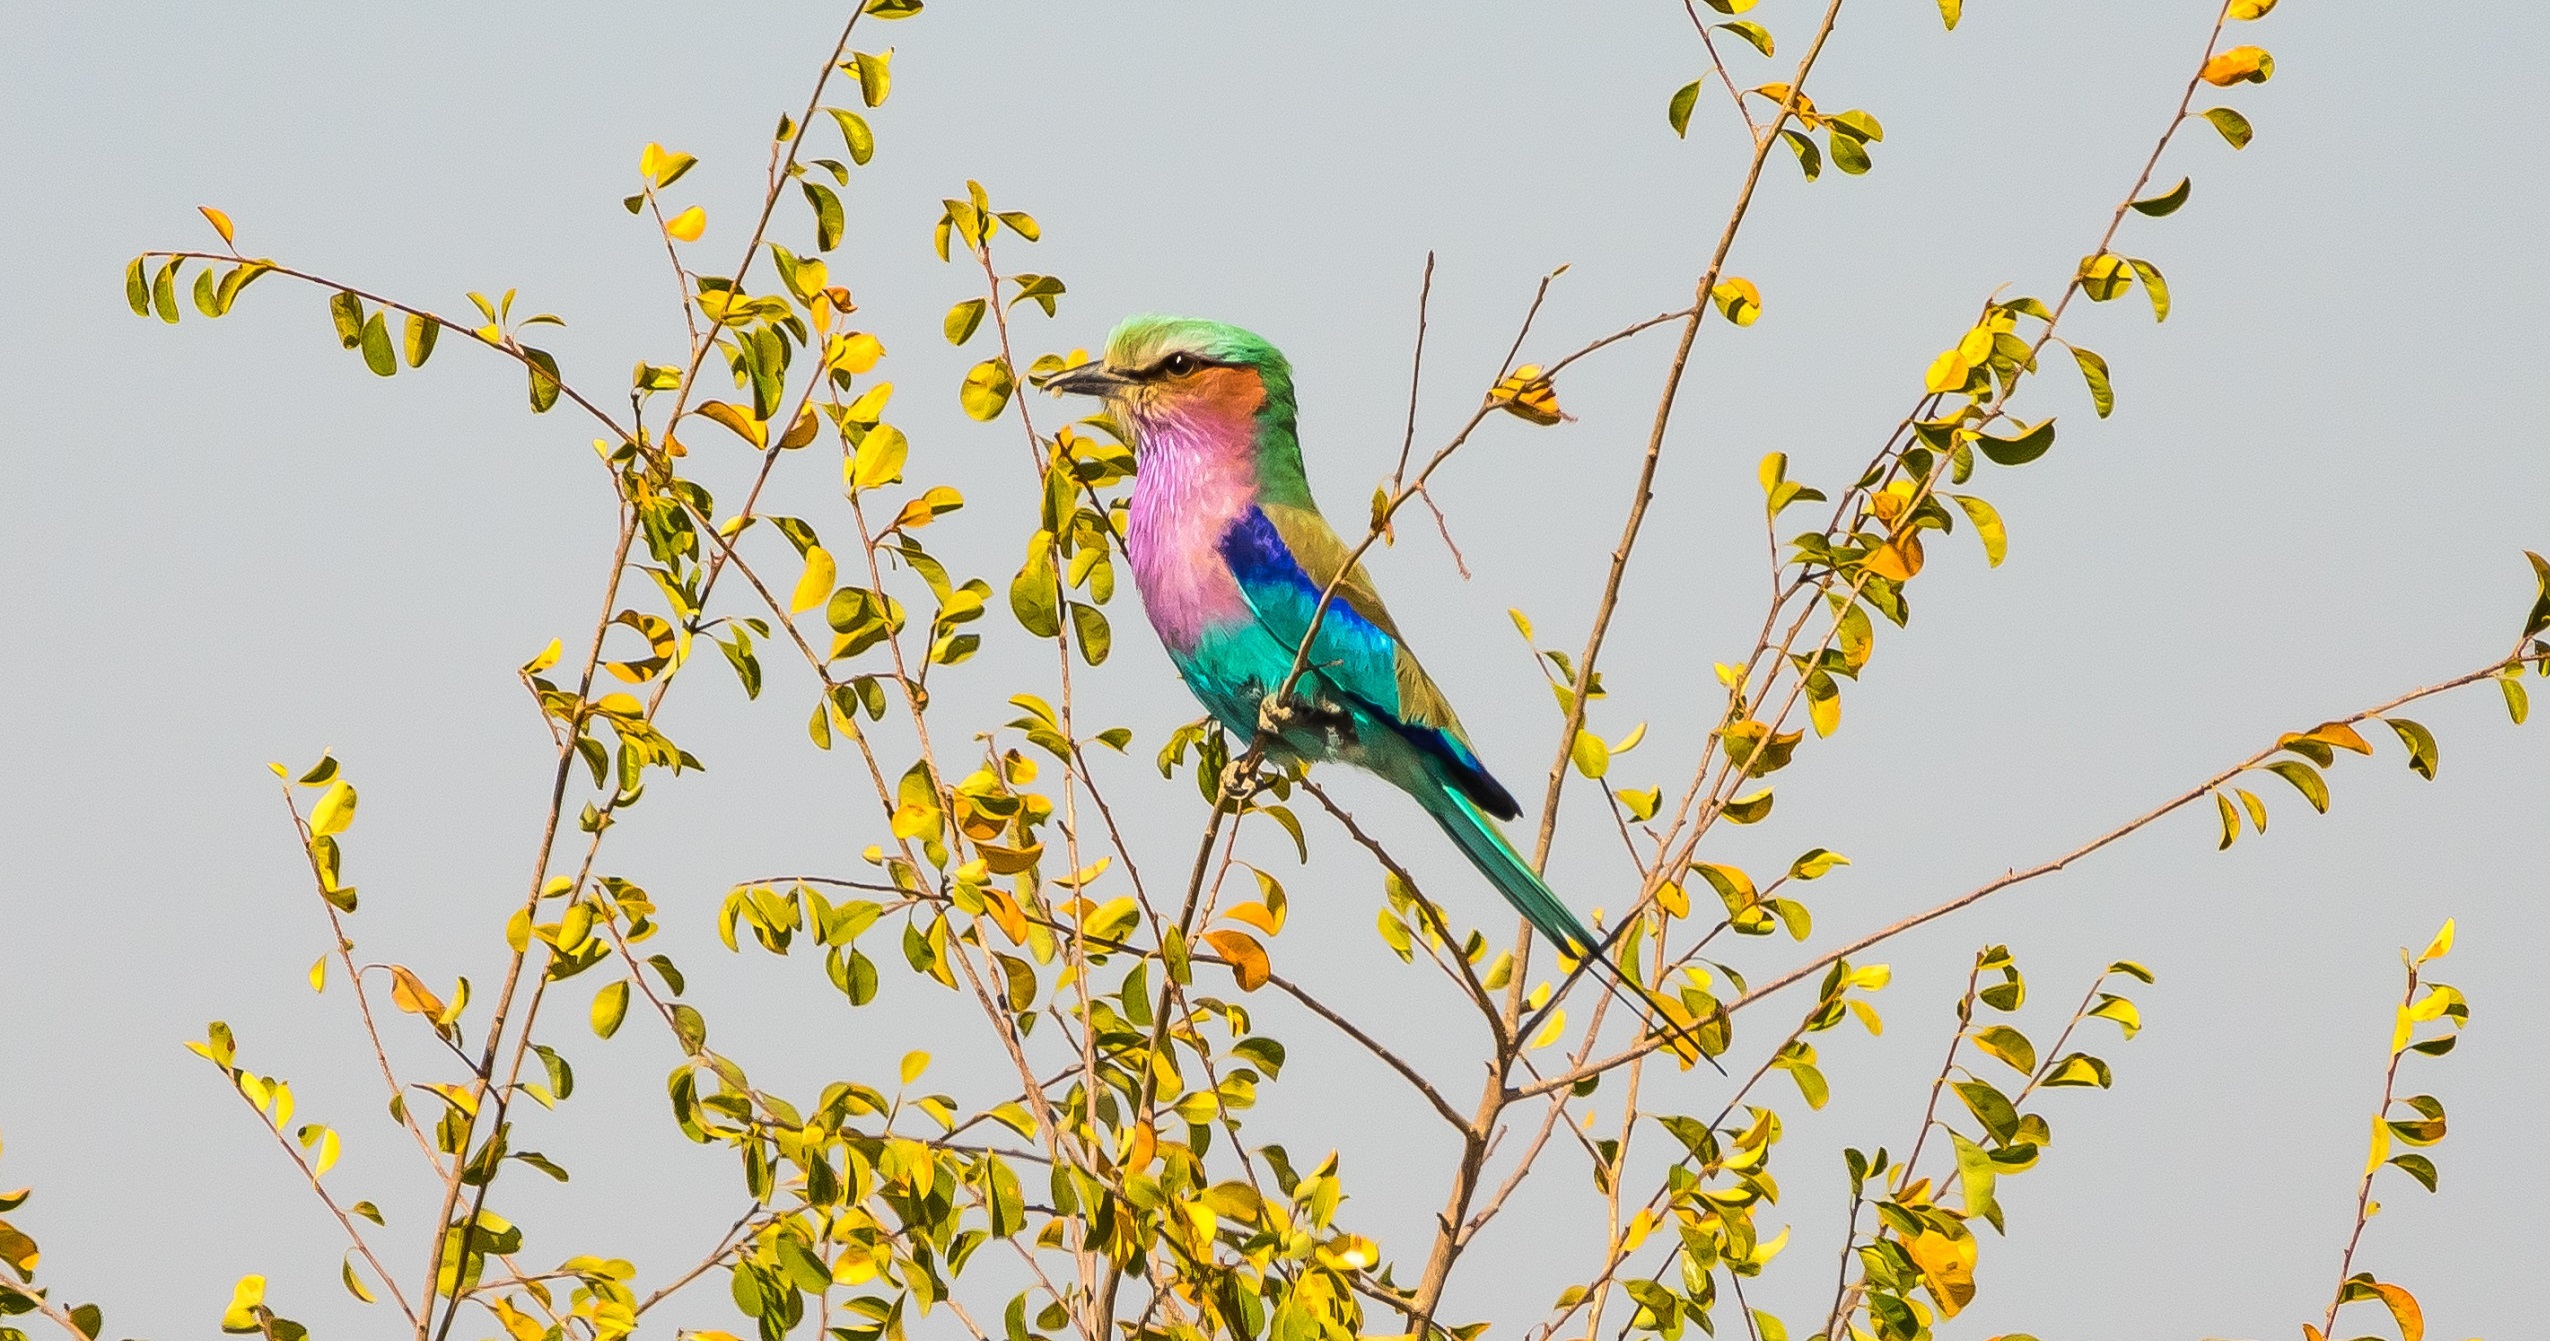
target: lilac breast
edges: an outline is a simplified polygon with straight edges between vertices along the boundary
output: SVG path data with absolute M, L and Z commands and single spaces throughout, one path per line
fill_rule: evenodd
M 1143 450 L 1129 505 L 1126 550 L 1150 621 L 1173 655 L 1192 652 L 1207 628 L 1251 618 L 1246 602 L 1218 547 L 1223 532 L 1255 503 L 1255 471 L 1248 446 L 1221 442 L 1192 422 L 1172 417 L 1143 423 L 1139 429 Z

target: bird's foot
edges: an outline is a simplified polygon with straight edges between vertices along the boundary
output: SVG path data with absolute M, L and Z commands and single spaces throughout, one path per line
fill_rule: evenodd
M 1290 697 L 1269 693 L 1261 699 L 1258 717 L 1258 733 L 1265 738 L 1280 739 L 1289 731 L 1306 729 L 1334 736 L 1350 724 L 1347 714 L 1335 705 L 1298 697 Z

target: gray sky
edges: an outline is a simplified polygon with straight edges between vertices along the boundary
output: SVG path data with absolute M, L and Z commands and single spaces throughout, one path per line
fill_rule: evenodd
M 444 308 L 508 286 L 572 323 L 552 344 L 571 376 L 608 390 L 632 360 L 681 347 L 651 232 L 618 208 L 649 139 L 704 157 L 683 188 L 730 250 L 777 111 L 798 105 L 839 8 L 790 1 L 737 20 L 672 6 L 14 5 L 0 21 L 1 237 L 16 320 L 0 325 L 15 566 L 0 712 L 0 1136 L 60 1293 L 104 1302 L 112 1335 L 209 1333 L 237 1275 L 266 1272 L 280 1307 L 334 1336 L 377 1327 L 335 1284 L 333 1231 L 214 1073 L 179 1048 L 217 1016 L 350 1142 L 335 1183 L 382 1201 L 405 1254 L 425 1217 L 336 992 L 314 1005 L 299 975 L 326 940 L 263 762 L 337 750 L 365 798 L 349 847 L 364 953 L 489 982 L 495 932 L 527 869 L 549 747 L 511 668 L 589 621 L 610 515 L 579 421 L 525 415 L 516 371 L 450 343 L 427 371 L 381 384 L 332 343 L 318 294 L 267 279 L 225 320 L 172 330 L 123 312 L 118 270 L 140 248 L 207 241 L 195 204 L 227 208 L 246 248 Z M 1888 631 L 1835 741 L 1802 751 L 1775 818 L 1712 849 L 1763 866 L 1821 844 L 1856 863 L 1815 887 L 1816 945 L 1750 944 L 1764 969 L 2069 847 L 2289 730 L 2478 665 L 2509 639 L 2532 589 L 2519 549 L 2550 549 L 2537 245 L 2545 15 L 2535 7 L 2292 4 L 2247 34 L 2276 53 L 2277 79 L 2224 96 L 2258 125 L 2244 155 L 2194 127 L 2160 173 L 2196 179 L 2178 216 L 2129 222 L 2120 246 L 2168 271 L 2178 310 L 2157 328 L 2137 296 L 2066 324 L 2114 363 L 2120 407 L 2100 423 L 2066 371 L 2027 394 L 2065 430 L 2043 463 L 1977 480 L 2010 522 L 2011 560 L 1988 573 L 1966 536 L 1936 547 L 1909 636 Z M 1439 252 L 1424 440 L 1441 440 L 1501 353 L 1537 275 L 1567 261 L 1533 348 L 1545 354 L 1684 301 L 1741 166 L 1714 91 L 1680 142 L 1661 113 L 1702 57 L 1675 5 L 964 5 L 870 35 L 901 50 L 835 269 L 886 341 L 918 462 L 974 498 L 938 541 L 963 569 L 1006 580 L 1026 513 L 1014 428 L 965 422 L 938 317 L 973 284 L 927 251 L 938 200 L 972 176 L 1047 232 L 1004 263 L 1066 278 L 1061 319 L 1024 324 L 1030 349 L 1093 343 L 1126 310 L 1208 314 L 1262 331 L 1296 363 L 1313 481 L 1346 519 L 1395 453 L 1419 267 Z M 2538 970 L 2550 756 L 2484 689 L 2418 712 L 2443 738 L 2442 780 L 2412 778 L 2392 751 L 2339 767 L 2329 817 L 2276 790 L 2274 831 L 2220 855 L 2201 813 L 1895 944 L 1883 1039 L 1830 1037 L 1831 1107 L 1793 1114 L 1779 1160 L 1797 1241 L 1755 1298 L 1796 1318 L 1830 1285 L 1842 1144 L 1905 1146 L 1972 948 L 2011 943 L 2051 1012 L 2118 955 L 2160 972 L 2113 1092 L 2060 1095 L 2048 1160 L 2004 1189 L 2015 1237 L 1985 1244 L 1982 1299 L 1949 1336 L 2286 1336 L 2331 1290 L 2405 944 L 2457 915 L 2462 947 L 2442 968 L 2476 1009 L 2463 1050 L 2410 1074 L 2453 1107 L 2438 1197 L 2393 1182 L 2359 1264 L 2420 1294 L 2435 1337 L 2516 1336 L 2536 1293 L 2496 1252 L 2538 1221 L 2550 992 Z M 2204 1 L 1970 6 L 1954 35 L 1916 0 L 1853 0 L 1815 80 L 1818 101 L 1883 119 L 1874 173 L 1807 184 L 1776 163 L 1732 264 L 1767 295 L 1758 326 L 1706 330 L 1595 725 L 1657 724 L 1623 780 L 1671 779 L 1759 614 L 1758 456 L 1779 448 L 1811 482 L 1845 484 L 1988 291 L 2054 292 L 2130 180 L 2204 39 Z M 652 889 L 722 1038 L 784 1029 L 755 1072 L 784 1085 L 884 1067 L 932 990 L 894 976 L 880 1006 L 852 1015 L 809 962 L 727 957 L 707 917 L 726 883 L 787 868 L 847 871 L 873 835 L 852 774 L 803 743 L 804 677 L 773 663 L 774 690 L 749 706 L 716 666 L 683 683 L 667 724 L 712 770 L 653 790 L 605 863 Z M 1476 578 L 1413 525 L 1375 567 L 1495 769 L 1535 796 L 1557 722 L 1504 609 L 1574 647 L 1627 494 L 1666 341 L 1604 355 L 1563 386 L 1574 426 L 1495 426 L 1438 490 Z M 661 1105 L 670 1046 L 635 1029 L 607 1046 L 564 1030 L 584 1091 L 522 1138 L 576 1169 L 570 1189 L 517 1192 L 533 1258 L 613 1251 L 656 1273 L 694 1256 L 737 1207 L 731 1163 L 681 1141 Z M 1264 1096 L 1262 1138 L 1343 1148 L 1359 1221 L 1414 1257 L 1451 1153 L 1378 1069 L 1271 1002 L 1254 1003 L 1306 1061 Z M 1277 950 L 1284 968 L 1392 1023 L 1391 1038 L 1466 1092 L 1474 1039 L 1441 989 L 1370 934 L 1378 880 L 1331 838 Z M 1462 1271 L 1451 1310 L 1517 1336 L 1593 1250 L 1582 1159 L 1563 1153 Z M 1125 598 L 1118 656 L 1087 690 L 1083 719 L 1132 725 L 1143 840 L 1176 851 L 1202 807 L 1139 763 L 1190 710 Z M 1493 906 L 1406 806 L 1362 782 L 1345 788 L 1467 917 Z M 1042 669 L 1011 635 L 947 683 L 980 716 Z M 1557 885 L 1588 906 L 1619 858 L 1581 824 L 1559 847 Z M 779 504 L 823 518 L 830 469 L 810 460 L 780 481 Z M 1717 1081 L 1662 1077 L 1650 1105 L 1710 1112 Z M 1752 16 L 1802 39 L 1808 6 L 1769 0 Z M 713 1285 L 669 1321 L 732 1325 Z

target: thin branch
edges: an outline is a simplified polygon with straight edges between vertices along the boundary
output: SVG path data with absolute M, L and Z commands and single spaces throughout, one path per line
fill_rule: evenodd
M 1469 1130 L 1469 1122 L 1443 1098 L 1439 1091 L 1419 1072 L 1348 1019 L 1281 975 L 1269 973 L 1267 981 L 1341 1031 L 1395 1071 L 1422 1095 L 1446 1121 L 1465 1133 Z

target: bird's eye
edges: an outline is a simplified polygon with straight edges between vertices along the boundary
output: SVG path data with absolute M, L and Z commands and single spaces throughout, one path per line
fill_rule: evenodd
M 1193 371 L 1197 365 L 1197 361 L 1187 353 L 1180 352 L 1172 354 L 1165 359 L 1161 366 L 1166 373 L 1173 376 L 1183 376 Z

